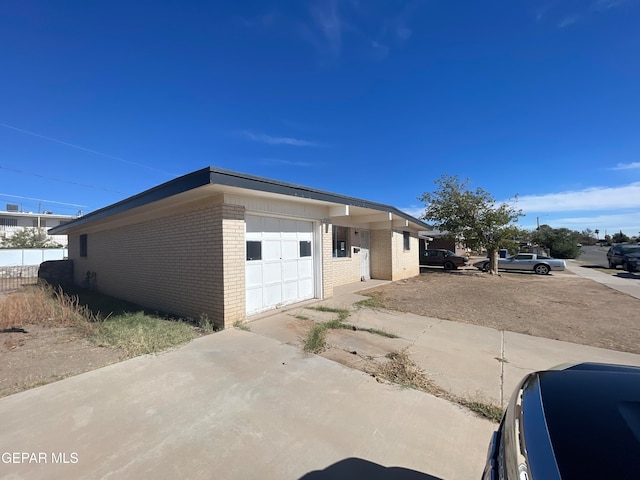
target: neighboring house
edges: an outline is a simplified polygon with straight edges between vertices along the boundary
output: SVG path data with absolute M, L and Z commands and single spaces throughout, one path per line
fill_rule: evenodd
M 421 242 L 420 246 L 421 254 L 423 256 L 425 249 L 444 249 L 452 251 L 457 255 L 465 256 L 469 252 L 462 242 L 457 242 L 452 238 L 446 236 L 446 232 L 442 232 L 438 230 L 430 230 L 423 233 L 426 236 L 431 237 L 430 241 Z
M 77 218 L 78 216 L 53 214 L 52 212 L 36 213 L 19 211 L 17 205 L 7 205 L 7 211 L 0 211 L 0 241 L 5 238 L 9 238 L 17 231 L 27 228 L 41 229 L 46 230 L 50 228 L 59 226 Z M 67 235 L 50 235 L 51 241 L 60 244 L 65 248 L 67 244 Z
M 367 279 L 398 280 L 418 275 L 418 232 L 427 227 L 423 222 L 391 206 L 240 173 L 209 167 L 173 180 L 51 230 L 52 234 L 67 234 L 69 238 L 69 258 L 74 261 L 75 281 L 79 285 L 88 278 L 91 286 L 101 292 L 148 307 L 195 319 L 205 314 L 219 327 L 226 328 L 250 315 L 309 299 L 332 297 L 334 287 Z

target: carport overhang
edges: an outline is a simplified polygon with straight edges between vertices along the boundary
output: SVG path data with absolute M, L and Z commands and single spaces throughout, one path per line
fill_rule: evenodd
M 390 228 L 404 229 L 417 232 L 426 230 L 428 225 L 412 216 L 391 206 L 325 191 L 222 169 L 208 167 L 180 177 L 64 224 L 50 229 L 49 234 L 59 235 L 124 224 L 146 217 L 149 213 L 175 208 L 179 205 L 225 194 L 237 194 L 267 198 L 284 199 L 291 202 L 304 202 L 327 207 L 328 215 L 324 220 L 328 223 L 347 221 L 350 225 L 366 225 L 370 228 Z

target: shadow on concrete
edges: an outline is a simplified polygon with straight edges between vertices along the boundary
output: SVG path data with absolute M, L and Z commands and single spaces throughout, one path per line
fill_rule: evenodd
M 599 269 L 608 269 L 607 265 L 591 264 L 580 264 L 579 266 L 584 268 Z
M 640 272 L 634 272 L 636 273 L 629 272 L 623 271 L 625 272 L 619 272 L 615 275 L 616 277 L 629 279 L 640 280 Z
M 385 467 L 375 463 L 359 458 L 347 458 L 336 463 L 322 470 L 309 472 L 299 479 L 302 480 L 351 480 L 356 479 L 379 480 L 395 479 L 396 480 L 443 480 L 439 478 L 413 470 L 400 467 Z

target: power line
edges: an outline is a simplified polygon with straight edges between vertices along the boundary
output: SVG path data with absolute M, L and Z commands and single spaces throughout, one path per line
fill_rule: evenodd
M 91 149 L 67 142 L 50 137 L 26 130 L 6 124 L 0 122 L 0 126 L 33 136 L 47 140 L 90 153 L 115 160 L 162 173 L 175 178 L 177 175 L 146 165 L 140 163 L 134 162 L 118 157 L 96 151 Z
M 30 197 L 28 197 L 15 195 L 0 193 L 0 197 L 6 197 L 15 198 L 34 201 L 49 203 L 69 206 L 81 208 L 85 208 L 89 206 L 85 205 L 71 203 L 61 202 Z
M 6 170 L 21 174 L 33 176 L 49 180 L 51 180 L 74 185 L 93 189 L 98 190 L 126 195 L 130 195 L 128 193 L 94 186 L 77 182 L 65 180 L 36 173 L 26 172 L 16 169 L 4 167 L 0 166 L 0 170 Z

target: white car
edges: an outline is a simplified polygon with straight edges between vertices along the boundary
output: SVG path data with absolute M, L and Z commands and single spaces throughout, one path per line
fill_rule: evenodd
M 563 260 L 530 253 L 517 253 L 519 254 L 506 258 L 498 258 L 498 266 L 499 270 L 516 271 L 532 271 L 539 275 L 545 275 L 552 271 L 564 271 L 567 263 Z M 489 259 L 485 259 L 473 264 L 473 266 L 483 271 L 488 271 L 489 265 Z

